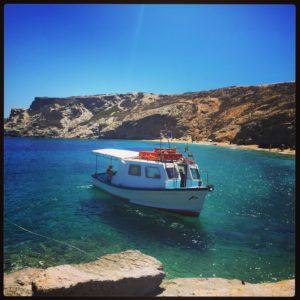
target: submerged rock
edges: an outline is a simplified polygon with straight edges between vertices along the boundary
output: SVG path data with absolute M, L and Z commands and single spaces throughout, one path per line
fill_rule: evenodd
M 227 296 L 280 296 L 278 297 L 290 296 L 290 297 L 295 295 L 295 280 L 285 280 L 273 283 L 265 283 L 253 284 L 239 280 L 233 280 L 218 278 L 176 278 L 178 279 L 166 280 L 159 286 L 164 290 L 157 296 L 171 296 L 175 297 L 186 296 Z
M 100 296 L 139 296 L 146 295 L 154 291 L 158 287 L 165 275 L 162 264 L 154 258 L 143 254 L 139 251 L 128 250 L 120 253 L 105 255 L 98 260 L 90 263 L 73 265 L 65 265 L 49 268 L 40 273 L 34 281 L 32 287 L 34 296 Z

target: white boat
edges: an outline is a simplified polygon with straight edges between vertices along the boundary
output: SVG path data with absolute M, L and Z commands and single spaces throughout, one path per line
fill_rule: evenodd
M 203 181 L 198 166 L 193 159 L 184 158 L 182 154 L 176 152 L 176 148 L 155 148 L 153 152 L 142 151 L 138 152 L 134 151 L 114 149 L 104 149 L 92 150 L 96 155 L 96 170 L 92 177 L 93 184 L 97 187 L 106 192 L 113 195 L 127 200 L 132 203 L 149 207 L 166 210 L 181 214 L 193 216 L 198 216 L 202 209 L 205 197 L 208 192 L 213 191 L 213 185 L 208 184 L 208 175 L 206 171 L 206 185 Z M 111 178 L 105 171 L 98 172 L 99 165 L 98 160 L 98 156 L 110 159 L 110 164 L 114 164 L 115 172 Z

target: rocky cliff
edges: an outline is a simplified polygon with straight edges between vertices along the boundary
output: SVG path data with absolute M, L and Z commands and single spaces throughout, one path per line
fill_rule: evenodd
M 58 98 L 36 97 L 32 103 L 29 109 L 12 109 L 11 113 L 4 126 L 5 135 L 16 136 L 32 136 L 62 138 L 104 138 L 137 139 L 152 139 L 159 138 L 160 130 L 167 128 L 173 132 L 173 137 L 180 139 L 191 139 L 195 141 L 208 140 L 219 142 L 230 142 L 238 144 L 257 144 L 263 147 L 276 147 L 282 144 L 295 148 L 295 82 L 282 83 L 252 86 L 236 86 L 206 91 L 167 95 L 140 92 L 123 94 L 103 94 L 91 96 L 76 96 L 65 98 Z

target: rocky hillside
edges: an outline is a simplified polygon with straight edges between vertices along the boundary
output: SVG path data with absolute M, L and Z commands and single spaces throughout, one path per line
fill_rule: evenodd
M 6 136 L 32 136 L 60 138 L 89 138 L 152 139 L 159 138 L 160 130 L 167 128 L 173 132 L 173 137 L 180 139 L 211 140 L 218 142 L 230 142 L 238 144 L 257 144 L 263 147 L 276 147 L 282 144 L 295 148 L 295 82 L 252 86 L 236 86 L 207 91 L 168 95 L 138 92 L 123 94 L 103 94 L 91 96 L 76 96 L 65 98 L 36 97 L 32 103 L 29 109 L 12 109 L 11 113 L 4 126 Z

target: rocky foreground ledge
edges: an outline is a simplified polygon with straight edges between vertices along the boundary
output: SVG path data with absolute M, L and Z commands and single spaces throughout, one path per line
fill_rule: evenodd
M 286 280 L 273 283 L 252 284 L 238 280 L 230 280 L 219 278 L 180 278 L 169 280 L 164 280 L 165 274 L 163 271 L 163 265 L 156 259 L 152 257 L 135 250 L 130 250 L 118 253 L 106 255 L 93 262 L 82 264 L 62 265 L 45 269 L 33 268 L 29 268 L 9 274 L 4 274 L 4 295 L 7 296 L 294 296 L 295 292 L 295 280 Z

